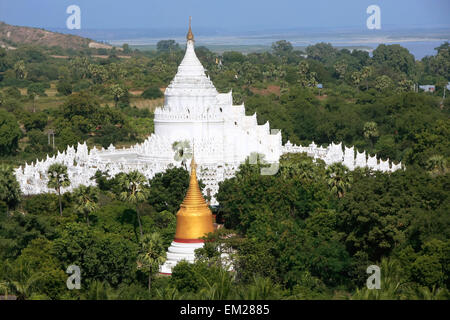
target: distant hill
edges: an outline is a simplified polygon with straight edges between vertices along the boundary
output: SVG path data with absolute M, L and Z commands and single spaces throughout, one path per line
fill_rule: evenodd
M 0 21 L 0 46 L 13 49 L 15 46 L 23 44 L 37 44 L 45 46 L 59 46 L 65 49 L 71 48 L 74 49 L 89 48 L 87 47 L 96 48 L 104 48 L 108 49 L 113 47 L 112 46 L 96 42 L 90 39 L 81 37 L 76 35 L 64 34 L 56 32 L 53 32 L 38 28 L 27 27 L 10 25 Z

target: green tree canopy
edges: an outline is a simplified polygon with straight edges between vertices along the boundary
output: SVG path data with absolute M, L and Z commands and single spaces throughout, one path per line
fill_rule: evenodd
M 177 44 L 175 40 L 159 40 L 157 44 L 157 51 L 160 52 L 171 52 L 180 50 L 180 47 L 178 43 Z
M 21 199 L 21 192 L 19 184 L 16 179 L 12 167 L 0 166 L 0 202 L 3 202 L 7 205 L 8 209 L 12 209 L 16 207 L 19 203 Z
M 18 147 L 18 141 L 21 136 L 21 132 L 18 124 L 16 119 L 14 115 L 4 110 L 0 110 L 0 155 L 9 155 L 15 153 Z

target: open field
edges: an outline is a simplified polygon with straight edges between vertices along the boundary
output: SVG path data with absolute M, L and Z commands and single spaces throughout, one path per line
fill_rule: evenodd
M 148 108 L 152 112 L 158 107 L 163 105 L 164 104 L 164 100 L 163 98 L 155 99 L 149 99 L 135 98 L 131 98 L 130 100 L 130 104 L 131 106 L 135 106 L 140 109 Z
M 67 97 L 58 94 L 55 83 L 51 83 L 51 87 L 45 90 L 46 96 L 36 96 L 35 101 L 35 105 L 36 111 L 47 109 L 52 109 L 61 107 L 64 103 Z M 140 97 L 142 90 L 133 89 L 135 90 L 130 90 L 130 105 L 135 106 L 140 109 L 148 109 L 152 112 L 157 108 L 155 107 L 161 106 L 165 103 L 163 98 L 153 99 L 145 99 Z M 23 103 L 26 110 L 33 111 L 33 100 L 29 100 Z M 111 99 L 112 100 L 102 100 L 100 105 L 104 106 L 108 105 L 110 106 L 114 106 L 115 102 Z M 22 96 L 27 96 L 27 88 L 18 88 Z
M 71 57 L 64 55 L 50 55 L 50 57 L 58 59 L 68 59 Z M 92 55 L 92 57 L 103 59 L 105 59 L 109 58 L 109 55 Z M 118 58 L 127 59 L 131 58 L 131 56 L 121 55 L 117 55 Z

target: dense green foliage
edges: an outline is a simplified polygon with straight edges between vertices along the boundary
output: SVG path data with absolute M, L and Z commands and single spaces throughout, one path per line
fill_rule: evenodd
M 21 135 L 21 132 L 15 116 L 3 110 L 0 110 L 0 155 L 6 155 L 15 153 L 18 146 L 18 142 Z
M 301 153 L 283 155 L 276 175 L 260 175 L 263 161 L 256 165 L 242 164 L 235 177 L 222 182 L 217 196 L 221 206 L 213 210 L 224 227 L 207 236 L 204 248 L 198 250 L 196 264 L 178 263 L 171 278 L 158 275 L 157 271 L 174 236 L 177 212 L 189 185 L 189 174 L 184 168 L 171 168 L 148 181 L 139 171 L 113 176 L 99 170 L 95 176 L 97 187 L 80 186 L 72 192 L 60 194 L 60 188 L 69 185 L 65 167 L 59 164 L 49 169 L 52 177 L 48 185 L 55 193 L 23 197 L 11 167 L 5 165 L 0 168 L 0 292 L 24 299 L 449 299 L 450 232 L 449 171 L 450 144 L 449 99 L 442 99 L 443 88 L 450 79 L 449 43 L 442 44 L 435 55 L 416 61 L 408 50 L 398 45 L 380 45 L 371 55 L 359 50 L 340 50 L 322 42 L 299 51 L 286 41 L 278 41 L 272 45 L 272 52 L 243 54 L 232 50 L 219 55 L 203 47 L 196 48 L 197 54 L 219 91 L 233 90 L 234 103 L 245 102 L 248 115 L 257 112 L 259 125 L 270 120 L 271 127 L 282 129 L 282 142 L 327 144 L 340 141 L 380 157 L 402 162 L 407 168 L 390 174 L 358 169 L 351 171 L 339 164 L 328 166 Z M 153 131 L 152 107 L 135 107 L 144 101 L 161 101 L 161 88 L 167 86 L 183 56 L 183 51 L 174 40 L 160 41 L 155 52 L 134 51 L 124 45 L 128 59 L 119 58 L 115 50 L 86 49 L 77 51 L 24 45 L 13 51 L 0 50 L 0 161 L 15 165 L 54 153 L 78 142 L 87 141 L 89 146 L 128 145 L 142 140 Z M 370 290 L 365 287 L 366 268 L 373 264 L 381 266 L 382 290 Z M 82 290 L 68 290 L 66 269 L 71 264 L 80 265 L 82 274 Z M 437 84 L 436 93 L 414 92 L 416 83 Z M 233 262 L 234 272 L 222 267 L 228 261 L 221 253 L 227 253 Z M 55 149 L 48 139 L 48 131 L 55 134 Z
M 152 99 L 159 98 L 163 97 L 163 95 L 159 88 L 157 87 L 150 87 L 146 89 L 145 90 L 141 96 L 146 99 Z

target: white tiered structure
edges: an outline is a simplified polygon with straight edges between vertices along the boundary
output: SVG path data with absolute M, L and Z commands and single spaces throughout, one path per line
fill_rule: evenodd
M 47 168 L 54 163 L 62 163 L 68 167 L 68 174 L 72 184 L 66 188 L 62 188 L 62 192 L 70 191 L 82 184 L 87 185 L 94 185 L 95 181 L 90 179 L 97 170 L 106 171 L 112 176 L 120 172 L 141 171 L 149 180 L 157 173 L 162 172 L 171 167 L 183 166 L 182 160 L 175 156 L 176 146 L 182 146 L 186 141 L 195 151 L 195 155 L 198 166 L 197 174 L 206 186 L 204 189 L 205 195 L 212 195 L 211 205 L 217 204 L 214 196 L 218 190 L 218 183 L 233 176 L 241 163 L 252 153 L 262 154 L 268 163 L 276 163 L 282 154 L 293 152 L 305 152 L 312 157 L 324 160 L 327 165 L 340 161 L 352 170 L 357 167 L 368 167 L 374 170 L 387 171 L 394 171 L 401 168 L 401 163 L 394 165 L 387 160 L 378 162 L 376 156 L 366 158 L 365 152 L 355 154 L 353 147 L 342 150 L 342 145 L 333 143 L 325 149 L 313 143 L 306 147 L 293 145 L 289 142 L 283 146 L 281 132 L 271 133 L 269 121 L 262 125 L 257 124 L 256 113 L 246 117 L 244 105 L 232 105 L 232 93 L 218 93 L 194 51 L 194 42 L 193 37 L 187 41 L 186 51 L 177 73 L 165 92 L 164 106 L 155 110 L 154 119 L 155 132 L 142 143 L 129 148 L 117 149 L 112 145 L 105 149 L 100 150 L 95 147 L 89 150 L 85 142 L 76 147 L 70 146 L 63 152 L 44 160 L 17 168 L 15 174 L 25 195 L 53 192 L 55 191 L 47 188 Z

